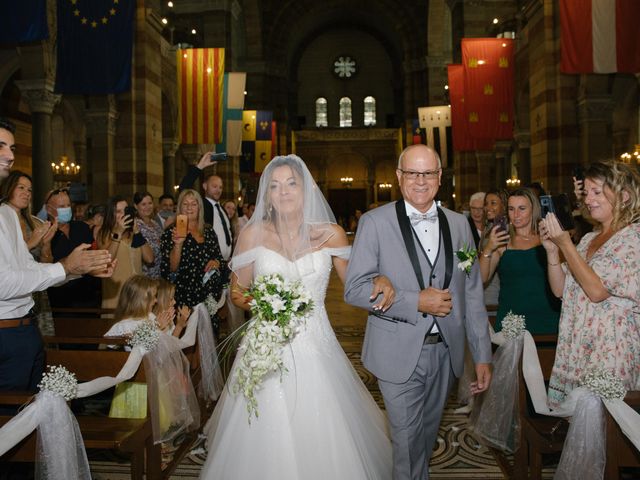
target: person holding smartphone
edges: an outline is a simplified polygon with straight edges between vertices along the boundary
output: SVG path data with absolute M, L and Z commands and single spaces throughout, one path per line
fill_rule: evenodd
M 119 259 L 112 277 L 103 281 L 102 286 L 102 308 L 111 309 L 116 307 L 121 288 L 125 281 L 133 275 L 142 273 L 142 261 L 146 264 L 152 264 L 154 260 L 153 251 L 139 230 L 135 220 L 135 208 L 129 207 L 125 197 L 115 195 L 108 200 L 103 224 L 96 235 L 98 248 L 109 250 L 113 258 Z
M 547 214 L 540 224 L 542 243 L 547 253 L 549 283 L 554 294 L 562 299 L 557 349 L 548 392 L 549 406 L 553 408 L 562 403 L 570 392 L 578 386 L 582 377 L 592 369 L 606 369 L 620 378 L 627 390 L 640 390 L 640 248 L 640 177 L 632 166 L 610 161 L 593 164 L 585 170 L 585 181 L 574 179 L 575 193 L 582 205 L 583 215 L 594 224 L 594 231 L 586 234 L 575 247 L 568 232 L 563 230 L 554 214 Z
M 224 282 L 221 273 L 227 266 L 227 262 L 222 256 L 217 237 L 212 227 L 205 223 L 203 201 L 199 193 L 191 189 L 184 189 L 179 196 L 177 206 L 177 214 L 175 226 L 164 231 L 160 244 L 161 256 L 161 276 L 176 285 L 175 295 L 176 305 L 191 307 L 206 301 L 210 313 L 214 318 L 214 330 L 218 328 L 215 314 L 221 303 Z
M 483 231 L 478 251 L 483 251 L 488 241 L 489 234 L 495 225 L 503 222 L 507 204 L 508 193 L 502 189 L 494 189 L 488 191 L 484 198 L 484 215 L 486 224 Z M 497 305 L 500 286 L 499 275 L 495 272 L 484 281 L 484 287 L 485 305 Z
M 525 316 L 527 329 L 533 334 L 557 333 L 560 310 L 560 301 L 554 297 L 546 278 L 547 258 L 538 231 L 538 224 L 541 218 L 541 210 L 538 198 L 535 192 L 527 187 L 513 191 L 509 196 L 507 208 L 510 228 L 506 221 L 493 226 L 488 236 L 488 240 L 479 256 L 481 275 L 485 282 L 497 271 L 500 277 L 501 285 L 498 301 L 495 330 L 500 332 L 502 319 L 510 312 Z

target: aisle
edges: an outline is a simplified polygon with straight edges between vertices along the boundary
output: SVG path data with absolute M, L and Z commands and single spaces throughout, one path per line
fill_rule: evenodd
M 437 446 L 431 462 L 431 480 L 503 479 L 502 475 L 490 452 L 485 448 L 479 445 L 466 429 L 466 415 L 455 414 L 454 410 L 459 406 L 452 399 L 444 414 Z M 366 316 L 363 311 L 345 304 L 343 300 L 342 286 L 337 276 L 333 272 L 327 294 L 327 309 L 333 326 L 339 340 L 360 376 L 380 406 L 385 408 L 374 376 L 363 368 L 360 359 L 360 351 L 362 343 Z M 118 464 L 110 462 L 91 462 L 95 480 L 119 480 L 128 478 L 128 464 Z M 198 478 L 200 468 L 204 461 L 204 456 L 200 454 L 193 454 L 185 458 L 171 478 L 177 480 L 193 480 Z M 552 478 L 552 472 L 546 471 L 543 478 Z

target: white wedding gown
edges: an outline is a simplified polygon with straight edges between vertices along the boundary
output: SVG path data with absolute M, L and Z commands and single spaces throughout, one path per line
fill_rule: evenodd
M 327 317 L 324 301 L 332 264 L 332 255 L 347 257 L 350 247 L 336 249 L 324 248 L 292 262 L 271 250 L 260 247 L 242 254 L 255 256 L 254 274 L 280 273 L 286 278 L 298 278 L 297 272 L 303 272 L 302 281 L 313 297 L 314 309 L 304 328 L 284 350 L 285 367 L 289 370 L 281 377 L 277 372 L 265 377 L 261 390 L 256 394 L 259 416 L 249 424 L 245 398 L 240 394 L 234 394 L 227 385 L 211 418 L 206 426 L 208 457 L 201 472 L 201 478 L 211 480 L 389 480 L 392 476 L 392 454 L 385 417 L 358 376 L 338 342 Z M 235 365 L 228 382 L 234 382 Z

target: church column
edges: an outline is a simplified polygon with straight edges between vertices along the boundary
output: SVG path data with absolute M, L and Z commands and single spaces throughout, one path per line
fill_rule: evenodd
M 109 197 L 115 194 L 116 174 L 114 153 L 115 147 L 116 123 L 119 116 L 113 94 L 108 96 L 91 98 L 91 107 L 87 109 L 85 114 L 87 141 L 87 160 L 83 166 L 87 171 L 88 192 L 90 201 L 95 202 L 103 202 Z
M 366 192 L 366 204 L 367 206 L 377 200 L 377 196 L 374 192 L 376 179 L 376 166 L 374 161 L 368 161 L 367 164 L 367 169 Z
M 19 80 L 15 82 L 21 92 L 22 97 L 28 105 L 32 115 L 32 166 L 33 188 L 33 205 L 40 205 L 45 199 L 45 195 L 53 185 L 53 175 L 51 164 L 53 162 L 51 120 L 53 109 L 60 100 L 62 95 L 53 94 L 53 81 L 44 79 Z
M 174 187 L 176 184 L 176 171 L 175 166 L 176 152 L 180 145 L 175 139 L 165 139 L 163 142 L 163 193 L 168 193 L 173 195 L 174 191 Z
M 76 164 L 80 166 L 80 170 L 79 179 L 81 183 L 87 185 L 88 177 L 87 150 L 87 146 L 85 141 L 74 141 L 73 144 Z
M 582 91 L 578 98 L 578 120 L 580 132 L 580 159 L 583 164 L 587 164 L 601 159 L 611 158 L 612 154 L 612 140 L 610 130 L 614 105 L 612 100 L 611 95 L 599 93 L 590 95 Z

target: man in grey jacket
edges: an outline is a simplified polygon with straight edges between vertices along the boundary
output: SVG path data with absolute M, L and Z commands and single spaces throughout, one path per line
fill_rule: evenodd
M 438 208 L 434 200 L 440 184 L 441 166 L 437 152 L 424 145 L 413 145 L 403 151 L 398 162 L 397 175 L 403 199 L 380 207 L 362 216 L 349 263 L 345 288 L 345 300 L 349 303 L 367 309 L 369 313 L 362 354 L 363 363 L 378 379 L 391 427 L 394 463 L 393 480 L 428 480 L 428 465 L 437 436 L 442 414 L 452 383 L 462 372 L 466 338 L 475 362 L 477 379 L 471 386 L 473 394 L 487 390 L 491 377 L 491 348 L 487 317 L 483 299 L 483 288 L 478 266 L 475 262 L 466 272 L 455 253 L 467 246 L 473 249 L 474 243 L 468 222 L 464 216 L 446 209 Z M 372 280 L 378 275 L 387 275 L 396 290 L 395 302 L 386 311 L 372 310 L 370 297 Z

